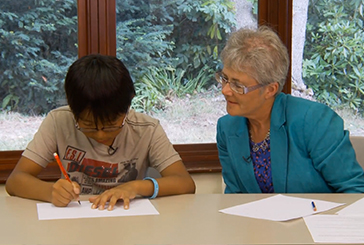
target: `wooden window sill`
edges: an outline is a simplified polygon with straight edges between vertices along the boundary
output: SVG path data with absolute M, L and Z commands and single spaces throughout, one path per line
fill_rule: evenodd
M 215 143 L 207 143 L 205 144 L 186 144 L 174 145 L 174 147 L 179 153 L 189 173 L 200 173 L 221 172 L 221 166 L 218 157 L 218 153 L 217 148 Z M 0 151 L 0 184 L 4 184 L 7 178 L 17 163 L 23 151 Z M 56 163 L 52 162 L 39 174 L 39 178 L 46 181 L 55 181 L 60 178 L 60 171 Z

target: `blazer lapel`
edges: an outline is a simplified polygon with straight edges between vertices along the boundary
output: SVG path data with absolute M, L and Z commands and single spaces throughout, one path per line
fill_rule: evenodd
M 241 185 L 247 192 L 248 193 L 261 193 L 259 186 L 255 178 L 252 161 L 250 155 L 250 151 L 248 130 L 246 122 L 242 124 L 242 127 L 238 135 L 232 136 L 229 137 L 228 144 L 232 144 L 228 148 L 232 149 L 231 156 L 233 159 L 232 163 L 233 167 L 236 171 L 237 178 L 239 181 L 239 185 Z
M 288 141 L 287 132 L 285 127 L 286 119 L 286 115 L 285 111 L 286 105 L 286 96 L 280 93 L 275 100 L 272 111 L 271 116 L 271 127 L 270 131 L 271 137 L 270 143 L 271 155 L 271 161 L 272 177 L 274 189 L 275 193 L 287 193 L 287 186 L 288 162 Z

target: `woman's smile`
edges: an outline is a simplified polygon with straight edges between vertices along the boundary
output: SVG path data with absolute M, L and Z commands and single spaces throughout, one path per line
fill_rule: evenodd
M 238 103 L 233 101 L 229 100 L 226 99 L 227 103 L 233 105 L 238 105 Z

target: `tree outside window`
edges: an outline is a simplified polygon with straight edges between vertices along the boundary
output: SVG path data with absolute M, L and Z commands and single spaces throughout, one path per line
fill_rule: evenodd
M 364 38 L 363 24 L 364 18 L 364 1 L 360 0 L 347 1 L 331 0 L 293 0 L 293 13 L 292 68 L 292 88 L 294 88 L 292 94 L 310 99 L 316 100 L 333 108 L 340 115 L 344 118 L 346 128 L 350 130 L 351 135 L 364 135 L 364 122 L 363 118 L 364 106 L 364 71 L 363 67 L 364 59 L 364 48 L 363 44 Z

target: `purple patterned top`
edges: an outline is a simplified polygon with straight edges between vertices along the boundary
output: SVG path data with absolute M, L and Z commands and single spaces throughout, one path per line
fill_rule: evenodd
M 268 138 L 259 143 L 254 143 L 250 138 L 250 148 L 254 171 L 255 177 L 262 192 L 265 193 L 274 193 L 274 189 L 272 179 L 271 168 L 270 145 L 270 138 Z M 253 148 L 256 150 L 254 152 Z

